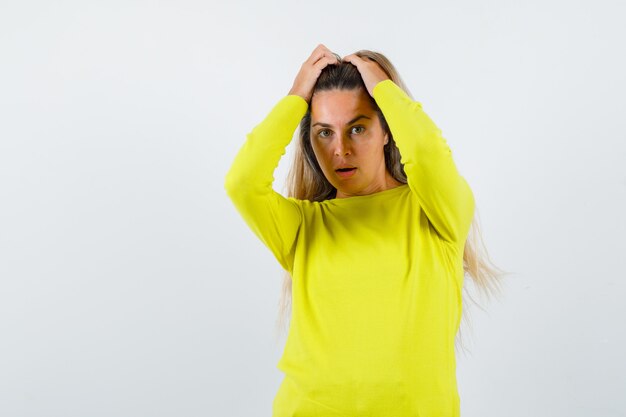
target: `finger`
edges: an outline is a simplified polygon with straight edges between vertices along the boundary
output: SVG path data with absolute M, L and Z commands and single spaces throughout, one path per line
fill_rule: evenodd
M 313 65 L 316 69 L 320 71 L 328 65 L 330 64 L 334 64 L 336 60 L 334 57 L 331 57 L 325 56 Z
M 337 59 L 334 55 L 330 54 L 324 54 L 317 62 L 313 63 L 313 66 L 319 69 L 321 69 L 330 64 L 336 64 L 338 63 Z
M 318 47 L 319 49 L 324 51 L 328 54 L 332 54 L 332 51 L 327 47 L 323 44 L 319 44 Z
M 306 63 L 312 65 L 314 64 L 321 59 L 324 55 L 324 51 L 316 49 L 306 61 Z
M 358 67 L 364 62 L 360 57 L 354 54 L 350 54 L 343 58 L 343 61 L 345 61 L 349 62 Z
M 316 49 L 329 49 L 323 44 L 321 43 L 317 45 Z
M 324 45 L 319 43 L 317 47 L 316 47 L 311 55 L 311 57 L 315 57 L 319 60 L 323 55 L 327 55 L 332 54 L 332 51 Z
M 331 61 L 335 61 L 336 59 L 335 55 L 333 53 L 326 49 L 322 50 L 317 52 L 319 53 L 311 56 L 311 60 L 308 62 L 312 65 L 316 64 L 318 62 L 324 58 L 327 58 L 331 60 Z

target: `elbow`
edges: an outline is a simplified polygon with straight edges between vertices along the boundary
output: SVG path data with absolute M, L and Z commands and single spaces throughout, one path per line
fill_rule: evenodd
M 259 187 L 254 179 L 235 171 L 232 170 L 228 172 L 224 178 L 223 185 L 227 195 L 233 202 L 244 201 L 249 199 L 255 195 L 259 195 L 265 193 Z
M 240 188 L 241 181 L 235 176 L 231 169 L 224 177 L 223 186 L 225 190 L 227 195 L 232 199 L 236 194 L 236 193 Z
M 460 236 L 463 242 L 467 239 L 475 213 L 476 202 L 473 191 L 465 179 L 463 177 L 465 191 L 464 214 L 462 221 L 461 220 Z
M 231 172 L 230 174 L 230 170 L 224 177 L 223 182 L 223 186 L 226 191 L 226 192 L 230 192 L 233 186 L 233 182 Z
M 476 203 L 474 194 L 472 189 L 469 185 L 465 178 L 463 178 L 464 184 L 465 182 L 467 204 L 469 206 L 469 210 L 471 214 L 471 217 L 473 217 L 475 211 Z

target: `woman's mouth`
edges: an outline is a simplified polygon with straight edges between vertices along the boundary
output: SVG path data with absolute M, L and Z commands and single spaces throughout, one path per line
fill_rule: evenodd
M 336 170 L 335 170 L 340 177 L 344 178 L 351 177 L 355 173 L 357 168 L 341 168 Z

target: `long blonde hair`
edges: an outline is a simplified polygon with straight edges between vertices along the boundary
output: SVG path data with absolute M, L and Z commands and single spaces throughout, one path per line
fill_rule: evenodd
M 321 201 L 336 197 L 336 190 L 325 177 L 314 154 L 310 140 L 310 105 L 298 128 L 298 140 L 296 144 L 294 157 L 285 183 L 288 197 L 312 201 Z M 487 297 L 501 293 L 500 279 L 509 273 L 496 267 L 491 262 L 484 246 L 479 228 L 478 211 L 476 207 L 475 213 L 465 245 L 463 259 L 464 273 L 471 277 L 476 287 Z M 339 64 L 329 65 L 323 69 L 312 92 L 337 89 L 344 90 L 367 90 L 358 69 L 350 62 L 342 62 L 341 58 L 336 54 Z M 384 152 L 386 168 L 395 179 L 406 185 L 407 179 L 398 149 L 382 112 L 372 97 L 367 95 L 379 118 L 383 130 L 389 134 L 389 141 L 384 147 Z M 292 276 L 285 270 L 279 304 L 279 313 L 276 330 L 285 335 L 287 328 L 287 315 L 291 316 Z M 385 71 L 392 81 L 405 91 L 409 97 L 413 98 L 398 72 L 388 59 L 381 53 L 368 50 L 361 50 L 355 53 L 359 57 L 373 60 Z M 463 285 L 464 294 L 482 309 L 469 292 L 466 285 Z M 468 309 L 463 308 L 462 323 L 466 317 Z M 464 295 L 462 305 L 466 305 Z M 460 328 L 457 336 L 461 336 Z

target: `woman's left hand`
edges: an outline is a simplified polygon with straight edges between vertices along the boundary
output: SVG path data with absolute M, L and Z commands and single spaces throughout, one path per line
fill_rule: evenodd
M 369 94 L 373 97 L 373 88 L 380 82 L 390 78 L 378 64 L 378 63 L 368 58 L 364 59 L 353 53 L 342 58 L 342 61 L 346 61 L 355 65 L 360 73 Z

